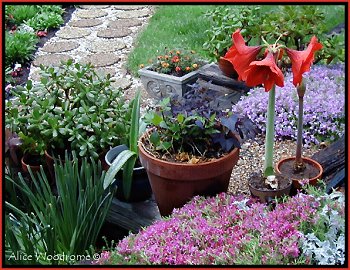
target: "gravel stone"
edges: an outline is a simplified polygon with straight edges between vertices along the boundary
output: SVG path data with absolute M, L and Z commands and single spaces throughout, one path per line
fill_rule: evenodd
M 106 76 L 108 75 L 106 74 L 110 74 L 111 77 L 114 77 L 116 74 L 116 69 L 112 67 L 98 67 L 100 68 L 95 68 L 95 73 L 96 71 L 97 75 L 105 77 Z
M 74 39 L 81 38 L 87 36 L 91 34 L 91 31 L 87 29 L 85 29 L 74 27 L 66 27 L 56 32 L 56 36 L 60 38 L 67 39 Z
M 123 28 L 119 28 L 117 29 L 107 29 L 98 31 L 97 36 L 103 38 L 118 38 L 125 37 L 131 34 L 133 32 L 129 29 Z
M 111 83 L 111 86 L 116 89 L 120 88 L 124 90 L 130 87 L 132 83 L 132 81 L 128 78 L 125 77 L 121 78 L 112 78 L 116 81 Z
M 42 49 L 42 51 L 50 53 L 57 53 L 70 51 L 75 49 L 79 47 L 79 45 L 77 42 L 71 41 L 60 41 L 58 42 L 50 43 L 46 43 Z
M 106 42 L 106 40 L 102 40 L 104 39 L 100 40 L 93 41 L 88 45 L 88 49 L 92 52 L 100 53 L 107 52 L 114 52 L 122 49 L 126 47 L 126 44 L 121 40 L 113 40 Z
M 79 10 L 76 15 L 78 17 L 84 19 L 98 18 L 103 17 L 109 14 L 105 11 L 100 9 L 89 9 L 87 10 Z
M 73 27 L 79 27 L 83 28 L 87 27 L 92 27 L 100 25 L 103 23 L 100 19 L 79 19 L 81 20 L 76 20 L 72 21 L 67 25 L 69 25 Z
M 116 63 L 120 60 L 120 57 L 119 57 L 112 53 L 97 53 L 88 56 L 80 60 L 80 63 L 85 64 L 90 63 L 94 66 L 97 67 L 101 67 L 110 66 Z
M 243 194 L 250 195 L 248 184 L 248 180 L 251 174 L 255 172 L 262 172 L 264 164 L 265 146 L 265 140 L 264 136 L 260 135 L 254 140 L 249 140 L 244 143 L 241 147 L 239 160 L 233 169 L 231 176 L 230 184 L 228 190 L 230 193 L 237 194 Z M 296 142 L 291 140 L 285 140 L 283 141 L 276 141 L 274 147 L 274 165 L 276 165 L 279 160 L 286 157 L 295 156 L 296 146 Z M 303 156 L 310 157 L 319 150 L 316 145 L 311 147 L 307 149 L 303 149 Z
M 50 54 L 46 55 L 39 56 L 33 61 L 33 65 L 38 67 L 39 66 L 42 64 L 42 65 L 47 66 L 60 66 L 61 64 L 61 62 L 65 62 L 72 58 L 72 56 L 64 54 Z
M 111 7 L 108 5 L 79 5 L 79 8 L 91 10 L 92 9 L 103 9 Z

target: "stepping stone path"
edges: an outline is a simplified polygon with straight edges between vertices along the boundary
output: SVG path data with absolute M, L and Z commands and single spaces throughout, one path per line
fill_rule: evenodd
M 136 90 L 140 88 L 143 89 L 140 80 L 131 76 L 125 68 L 127 57 L 132 48 L 136 36 L 147 23 L 154 10 L 154 6 L 144 5 L 77 5 L 76 9 L 73 13 L 69 22 L 58 30 L 55 35 L 41 48 L 37 52 L 31 68 L 29 78 L 35 82 L 40 80 L 39 71 L 39 67 L 41 64 L 45 66 L 59 66 L 62 62 L 72 59 L 76 62 L 81 63 L 91 63 L 95 68 L 99 75 L 105 75 L 110 74 L 113 81 L 112 84 L 115 89 L 123 88 L 126 98 L 132 98 Z M 147 96 L 146 92 L 142 92 L 143 96 Z

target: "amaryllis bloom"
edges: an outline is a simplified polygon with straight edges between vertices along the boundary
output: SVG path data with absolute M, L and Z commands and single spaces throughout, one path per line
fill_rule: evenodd
M 237 29 L 232 35 L 233 45 L 228 51 L 223 58 L 231 62 L 234 68 L 237 72 L 239 76 L 238 80 L 246 80 L 245 72 L 249 67 L 250 63 L 255 60 L 261 49 L 261 46 L 246 46 L 244 39 L 240 33 L 240 29 Z
M 251 87 L 263 84 L 267 93 L 273 86 L 275 84 L 281 87 L 285 86 L 284 85 L 284 77 L 282 72 L 276 64 L 273 54 L 270 51 L 263 60 L 259 61 L 255 61 L 251 62 L 248 68 L 245 72 L 244 75 L 246 79 L 246 84 Z
M 302 80 L 302 74 L 305 72 L 309 71 L 311 65 L 314 60 L 314 53 L 319 50 L 322 49 L 322 44 L 317 42 L 319 41 L 317 39 L 314 35 L 311 39 L 310 43 L 306 49 L 307 50 L 301 51 L 294 50 L 292 49 L 286 48 L 287 53 L 290 58 L 292 63 L 293 83 L 296 86 L 300 84 Z

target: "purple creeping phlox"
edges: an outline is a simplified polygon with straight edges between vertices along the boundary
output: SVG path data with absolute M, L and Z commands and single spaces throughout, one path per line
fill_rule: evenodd
M 307 81 L 307 90 L 304 99 L 304 103 L 303 126 L 304 124 L 303 140 L 306 147 L 312 144 L 318 144 L 325 140 L 333 141 L 343 135 L 345 130 L 345 73 L 343 64 L 330 66 L 318 65 L 313 66 L 310 72 L 303 74 Z M 285 86 L 276 92 L 276 101 L 275 108 L 276 112 L 275 123 L 275 128 L 276 138 L 283 139 L 288 138 L 297 139 L 297 130 L 295 127 L 297 122 L 298 104 L 298 97 L 292 82 L 293 78 L 290 72 L 285 75 Z M 266 126 L 266 120 L 268 97 L 264 92 L 254 89 L 249 92 L 248 96 L 242 97 L 240 101 L 233 107 L 233 111 L 237 113 L 246 114 L 264 133 Z M 276 89 L 280 88 L 277 85 Z
M 310 256 L 303 256 L 301 247 L 306 235 L 319 226 L 319 212 L 321 208 L 321 203 L 317 196 L 307 195 L 302 193 L 277 204 L 273 209 L 252 199 L 222 193 L 215 197 L 209 198 L 197 197 L 180 209 L 175 209 L 171 216 L 155 223 L 136 234 L 132 234 L 120 241 L 116 248 L 111 254 L 111 258 L 117 257 L 118 261 L 112 260 L 114 264 L 141 264 L 192 265 L 223 264 L 227 265 L 238 264 L 297 264 L 314 263 L 309 251 Z M 102 265 L 111 260 L 101 260 Z

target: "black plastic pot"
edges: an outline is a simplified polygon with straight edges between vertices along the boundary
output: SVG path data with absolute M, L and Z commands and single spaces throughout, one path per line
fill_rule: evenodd
M 117 190 L 114 196 L 121 201 L 133 202 L 144 201 L 148 199 L 152 196 L 152 191 L 147 174 L 145 169 L 140 163 L 137 159 L 133 174 L 130 195 L 130 197 L 127 201 L 123 192 L 123 170 L 119 171 L 116 176 L 116 180 L 113 185 L 117 185 Z M 125 145 L 120 145 L 111 149 L 106 153 L 105 158 L 106 163 L 110 166 L 114 160 L 123 150 L 127 150 L 129 148 Z

